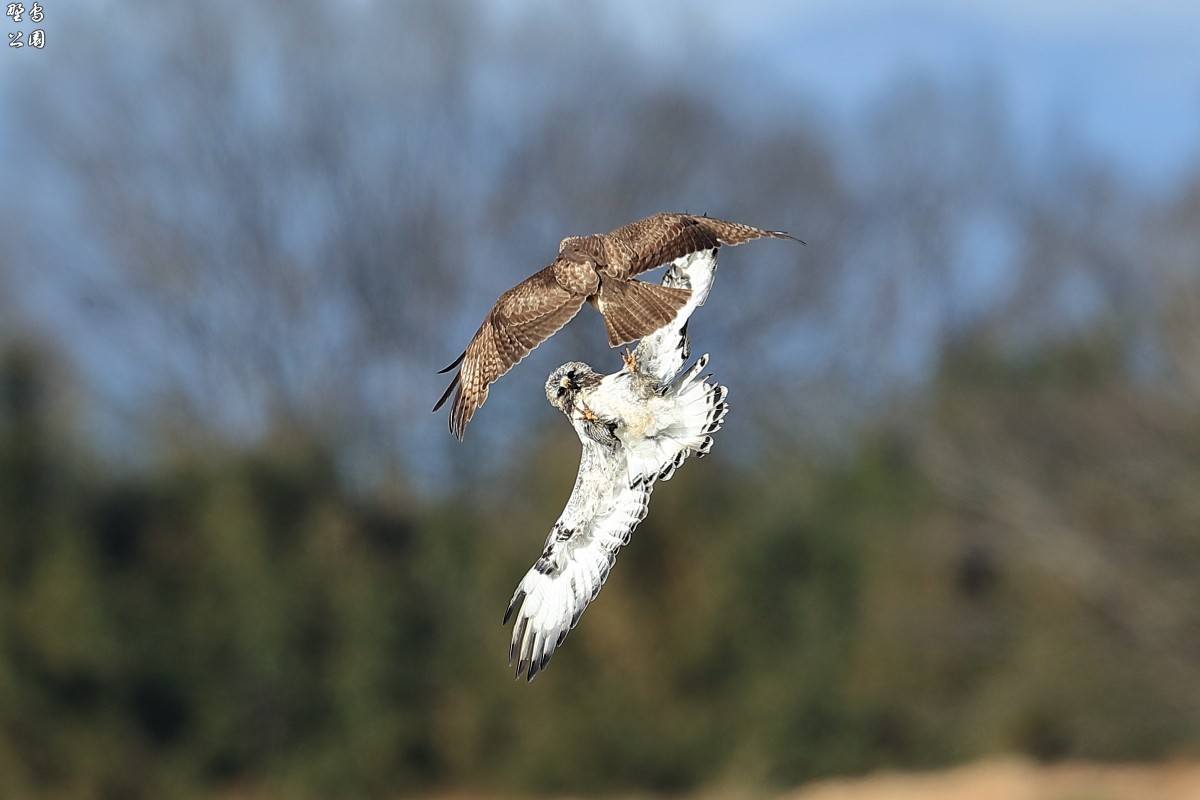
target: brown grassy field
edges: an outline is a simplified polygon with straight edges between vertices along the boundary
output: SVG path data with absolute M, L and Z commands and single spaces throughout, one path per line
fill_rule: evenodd
M 1080 762 L 1044 765 L 1025 759 L 1014 757 L 974 763 L 940 771 L 917 773 L 883 772 L 865 777 L 824 780 L 778 795 L 760 791 L 730 787 L 698 792 L 693 800 L 762 800 L 771 796 L 785 800 L 1200 800 L 1200 762 L 1179 761 L 1156 764 L 1101 764 Z M 493 796 L 466 791 L 429 796 L 424 800 L 489 800 Z M 650 800 L 658 796 L 651 794 L 620 795 L 620 800 Z
M 1045 766 L 1018 758 L 978 763 L 934 773 L 886 773 L 863 778 L 829 780 L 810 785 L 787 795 L 788 800 L 1200 800 L 1200 763 L 1178 762 L 1155 765 L 1109 765 L 1074 763 Z

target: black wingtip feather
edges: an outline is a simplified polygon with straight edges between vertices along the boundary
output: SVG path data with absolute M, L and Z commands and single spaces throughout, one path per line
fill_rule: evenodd
M 513 661 L 517 656 L 519 642 L 521 651 L 524 651 L 524 641 L 528 625 L 528 618 L 524 618 L 519 623 L 519 629 L 515 629 L 512 639 L 510 650 L 509 664 L 511 665 Z M 522 669 L 518 667 L 518 675 Z
M 459 366 L 465 358 L 466 352 L 465 349 L 462 354 L 458 357 L 450 364 L 443 369 L 439 370 L 437 374 L 444 374 Z
M 456 374 L 442 395 L 433 408 L 432 412 L 436 413 L 445 403 L 458 384 L 460 379 L 460 374 Z
M 521 590 L 514 594 L 504 614 L 502 625 L 507 625 L 512 614 L 518 604 L 525 596 L 525 592 Z
M 783 231 L 768 231 L 765 233 L 774 238 L 778 238 L 790 240 L 807 247 L 807 243 L 795 236 Z
M 448 426 L 450 431 L 459 442 L 463 441 L 465 433 L 465 429 L 470 419 L 472 411 L 468 403 L 461 401 L 461 390 L 455 397 L 455 401 L 448 418 Z

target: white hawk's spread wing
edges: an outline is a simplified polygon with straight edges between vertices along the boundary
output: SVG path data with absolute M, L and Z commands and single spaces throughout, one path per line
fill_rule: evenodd
M 591 600 L 597 596 L 622 546 L 628 543 L 633 530 L 646 515 L 653 483 L 630 485 L 619 449 L 582 438 L 583 450 L 578 477 L 565 509 L 548 536 L 543 553 L 520 582 L 504 616 L 505 625 L 516 611 L 509 656 L 510 666 L 515 662 L 518 677 L 524 672 L 530 681 L 544 667 Z
M 688 457 L 707 455 L 713 443 L 712 434 L 720 429 L 728 410 L 726 386 L 709 381 L 709 376 L 703 374 L 708 362 L 708 354 L 703 354 L 689 370 L 661 388 L 658 394 L 641 402 L 649 412 L 638 416 L 639 425 L 616 424 L 614 433 L 621 441 L 626 460 L 625 471 L 631 486 L 669 479 Z M 603 416 L 603 405 L 598 403 L 592 408 Z

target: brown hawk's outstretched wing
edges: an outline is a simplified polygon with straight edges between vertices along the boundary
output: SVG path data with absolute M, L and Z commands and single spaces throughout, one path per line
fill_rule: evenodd
M 606 236 L 610 270 L 618 264 L 623 271 L 620 277 L 630 278 L 695 252 L 714 249 L 722 245 L 733 246 L 764 237 L 799 240 L 782 231 L 772 231 L 709 217 L 670 213 L 660 213 L 615 229 Z
M 542 342 L 559 330 L 577 314 L 586 296 L 571 293 L 558 284 L 549 266 L 502 294 L 486 317 L 462 355 L 442 372 L 458 367 L 458 372 L 433 409 L 436 413 L 457 386 L 448 423 L 451 431 L 461 442 L 467 424 L 487 398 L 490 385 L 509 370 Z

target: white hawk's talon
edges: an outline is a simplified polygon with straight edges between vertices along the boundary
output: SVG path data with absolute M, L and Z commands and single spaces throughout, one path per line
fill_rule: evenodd
M 595 421 L 599 420 L 599 416 L 594 413 L 586 404 L 587 403 L 580 402 L 580 407 L 582 411 L 581 418 L 586 421 Z
M 622 361 L 627 369 L 632 372 L 636 371 L 637 362 L 634 353 L 627 347 L 622 355 Z

